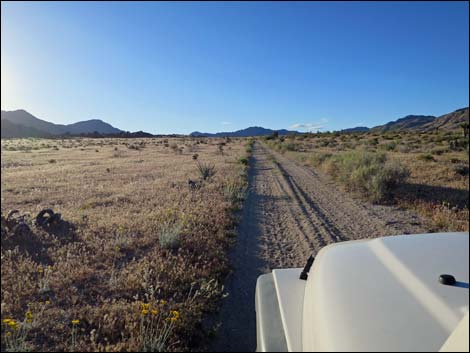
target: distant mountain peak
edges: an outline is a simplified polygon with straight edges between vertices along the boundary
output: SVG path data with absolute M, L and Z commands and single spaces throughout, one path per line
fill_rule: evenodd
M 42 136 L 47 137 L 49 136 L 71 134 L 84 134 L 97 132 L 103 134 L 114 134 L 122 132 L 122 130 L 118 129 L 107 123 L 99 119 L 92 119 L 66 125 L 52 123 L 38 118 L 23 109 L 20 109 L 12 111 L 1 111 L 2 128 L 1 137 L 26 137 L 33 136 L 38 137 Z
M 202 133 L 198 131 L 192 132 L 189 136 L 198 137 L 240 137 L 263 136 L 267 136 L 272 134 L 276 132 L 280 135 L 298 134 L 300 132 L 282 129 L 278 130 L 274 130 L 265 128 L 258 126 L 253 126 L 247 128 L 231 132 L 206 133 Z
M 357 127 L 344 129 L 339 131 L 342 133 L 346 133 L 359 132 L 366 132 L 370 130 L 368 127 L 363 126 L 359 126 Z

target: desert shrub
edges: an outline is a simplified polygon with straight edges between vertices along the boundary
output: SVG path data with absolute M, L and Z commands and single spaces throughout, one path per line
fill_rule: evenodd
M 411 146 L 405 145 L 399 145 L 396 150 L 401 153 L 407 153 L 411 152 L 412 149 Z
M 193 160 L 197 160 L 199 155 L 196 153 L 197 154 L 193 154 L 192 157 Z
M 435 148 L 433 149 L 432 149 L 430 153 L 433 155 L 441 155 L 450 151 L 446 148 Z
M 468 150 L 469 146 L 469 141 L 468 137 L 466 138 L 455 137 L 450 141 L 449 142 L 449 148 L 453 151 L 459 151 Z
M 120 150 L 116 148 L 112 154 L 112 157 L 115 158 L 119 158 L 123 156 L 123 152 Z
M 264 137 L 264 140 L 268 141 L 269 140 L 273 140 L 278 138 L 279 137 L 279 133 L 276 131 L 275 130 L 272 134 Z
M 356 146 L 356 145 L 350 142 L 346 142 L 342 145 L 342 149 L 346 150 L 350 150 L 355 148 Z
M 427 161 L 427 162 L 431 161 L 435 161 L 435 158 L 429 153 L 425 154 L 422 154 L 417 157 L 419 159 L 417 160 Z
M 251 155 L 253 151 L 253 147 L 255 140 L 253 138 L 249 138 L 251 139 L 248 139 L 246 144 L 245 147 L 245 152 L 249 155 Z
M 290 142 L 286 144 L 285 143 L 285 147 L 284 145 L 286 151 L 297 151 L 299 149 L 297 144 Z
M 194 151 L 194 145 L 192 144 L 186 144 L 186 148 L 189 153 L 195 152 Z
M 319 153 L 315 153 L 311 154 L 310 159 L 311 163 L 315 166 L 318 166 L 322 164 L 332 156 L 332 154 L 331 153 L 317 152 Z
M 233 204 L 235 204 L 244 200 L 246 196 L 247 190 L 247 186 L 245 183 L 233 181 L 232 181 L 225 183 L 223 191 L 225 199 Z
M 395 142 L 391 142 L 384 144 L 380 146 L 380 148 L 386 151 L 394 151 L 396 149 L 397 145 L 397 143 Z
M 276 141 L 267 141 L 267 145 L 272 149 L 279 151 L 280 150 L 281 142 L 278 140 L 274 140 Z
M 215 165 L 207 163 L 204 163 L 198 162 L 197 165 L 198 170 L 202 179 L 205 180 L 207 180 L 216 174 Z
M 453 169 L 454 173 L 461 176 L 468 176 L 469 174 L 469 169 L 468 165 L 457 164 L 459 165 L 454 165 L 452 169 Z
M 379 144 L 379 141 L 377 137 L 374 138 L 367 141 L 368 146 L 369 145 L 375 146 Z
M 136 144 L 131 144 L 127 146 L 128 149 L 135 150 L 140 150 L 140 146 Z
M 182 228 L 183 228 L 181 223 L 164 223 L 159 235 L 159 242 L 161 247 L 165 249 L 177 249 L 180 245 L 180 239 Z
M 407 169 L 396 162 L 388 162 L 387 157 L 385 153 L 373 153 L 362 151 L 353 151 L 346 153 L 331 157 L 328 161 L 327 171 L 336 179 L 347 187 L 347 189 L 362 194 L 372 201 L 377 202 L 389 197 L 397 185 L 404 182 L 411 172 Z
M 49 159 L 48 162 L 52 164 L 58 162 L 54 159 Z
M 249 165 L 247 164 L 249 163 L 247 158 L 246 157 L 243 157 L 239 158 L 238 162 L 243 165 L 245 166 Z

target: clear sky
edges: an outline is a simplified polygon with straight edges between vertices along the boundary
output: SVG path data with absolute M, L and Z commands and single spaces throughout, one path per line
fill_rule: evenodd
M 362 2 L 346 3 L 339 2 L 181 3 L 120 2 L 106 3 L 12 3 L 1 1 L 1 110 L 25 109 L 37 117 L 57 123 L 66 123 L 95 118 L 102 119 L 121 129 L 133 131 L 142 130 L 154 133 L 176 133 L 230 131 L 255 125 L 273 128 L 307 127 L 333 130 L 360 125 L 373 126 L 411 114 L 440 115 L 469 105 L 469 2 L 428 2 L 406 3 Z

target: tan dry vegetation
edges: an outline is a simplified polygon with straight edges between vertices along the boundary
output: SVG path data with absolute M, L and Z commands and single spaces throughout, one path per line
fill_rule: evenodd
M 223 292 L 221 281 L 228 269 L 226 253 L 233 240 L 233 231 L 237 221 L 233 211 L 239 207 L 246 185 L 246 166 L 238 161 L 246 154 L 243 140 L 174 138 L 170 139 L 73 139 L 55 140 L 33 139 L 2 140 L 2 156 L 1 200 L 2 216 L 1 284 L 2 348 L 31 349 L 41 351 L 81 350 L 85 351 L 160 350 L 187 350 L 204 345 L 208 329 L 201 325 L 205 313 L 214 309 Z M 42 227 L 34 225 L 34 216 L 44 208 L 50 208 L 62 215 L 60 223 Z M 213 164 L 216 174 L 201 183 L 194 155 L 198 154 L 197 161 Z M 13 208 L 25 215 L 26 229 L 7 223 L 6 215 Z M 161 240 L 163 235 L 177 238 L 171 247 Z M 168 337 L 156 337 L 167 327 Z M 227 190 L 237 193 L 238 197 L 227 196 Z M 187 183 L 189 179 L 195 182 L 196 188 Z
M 351 152 L 358 153 L 385 154 L 388 164 L 404 167 L 409 172 L 409 177 L 394 187 L 393 194 L 379 202 L 392 203 L 415 210 L 428 221 L 428 230 L 433 231 L 469 231 L 469 170 L 468 137 L 464 137 L 462 131 L 458 131 L 404 132 L 391 132 L 383 134 L 369 133 L 357 133 L 349 134 L 331 133 L 309 134 L 265 139 L 266 144 L 272 148 L 300 161 L 313 168 L 319 168 L 334 178 L 338 179 L 338 170 L 332 167 L 331 161 L 340 156 L 344 156 Z

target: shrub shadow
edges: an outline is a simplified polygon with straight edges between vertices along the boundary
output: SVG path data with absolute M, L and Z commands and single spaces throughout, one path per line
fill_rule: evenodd
M 454 206 L 461 208 L 469 207 L 469 191 L 462 189 L 458 189 L 449 187 L 431 186 L 433 185 L 404 183 L 398 186 L 394 193 L 397 200 L 402 200 L 411 201 L 418 200 L 430 203 L 444 203 L 442 202 L 450 203 L 450 206 Z

